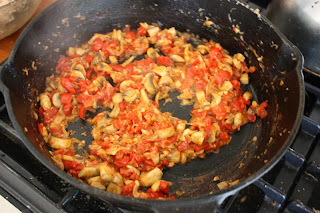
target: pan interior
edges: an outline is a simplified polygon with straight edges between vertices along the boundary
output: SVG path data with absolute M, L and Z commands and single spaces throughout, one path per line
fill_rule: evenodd
M 301 80 L 297 74 L 296 67 L 298 62 L 297 57 L 291 47 L 278 36 L 272 27 L 257 15 L 244 7 L 231 1 L 217 0 L 194 1 L 192 0 L 180 1 L 163 0 L 135 1 L 125 0 L 117 1 L 86 1 L 76 0 L 72 1 L 60 1 L 33 24 L 23 36 L 15 50 L 11 68 L 3 76 L 4 82 L 9 89 L 13 113 L 21 128 L 25 127 L 29 130 L 25 134 L 33 146 L 31 152 L 41 152 L 48 160 L 52 162 L 48 147 L 38 147 L 42 139 L 37 130 L 37 119 L 32 115 L 37 106 L 36 96 L 44 90 L 45 83 L 44 78 L 53 74 L 60 55 L 65 53 L 69 46 L 75 46 L 85 42 L 95 33 L 104 33 L 109 32 L 114 28 L 121 29 L 127 24 L 135 28 L 142 22 L 157 23 L 163 28 L 175 26 L 177 30 L 184 32 L 191 32 L 203 38 L 211 39 L 220 43 L 226 49 L 230 51 L 230 55 L 240 52 L 248 56 L 247 63 L 256 67 L 257 71 L 251 75 L 251 83 L 249 89 L 259 103 L 268 99 L 268 117 L 253 124 L 248 124 L 241 128 L 241 132 L 234 133 L 232 142 L 227 146 L 221 148 L 219 154 L 210 154 L 204 159 L 196 159 L 185 165 L 178 165 L 166 171 L 164 179 L 174 182 L 172 190 L 186 191 L 183 197 L 194 197 L 209 193 L 217 190 L 216 183 L 212 181 L 213 177 L 219 176 L 221 180 L 242 180 L 253 174 L 281 151 L 282 153 L 297 116 L 300 103 L 300 95 Z M 181 109 L 180 104 L 174 104 L 169 111 L 176 115 L 177 109 Z M 209 27 L 204 25 L 207 16 L 212 23 Z M 37 65 L 37 70 L 31 70 L 33 60 Z M 190 112 L 186 109 L 180 112 L 185 116 Z M 30 70 L 28 75 L 21 71 L 26 68 Z M 234 31 L 235 26 L 240 29 L 241 34 Z M 86 123 L 76 123 L 74 125 L 83 125 Z M 255 135 L 258 141 L 252 140 Z M 77 126 L 69 128 L 80 128 Z

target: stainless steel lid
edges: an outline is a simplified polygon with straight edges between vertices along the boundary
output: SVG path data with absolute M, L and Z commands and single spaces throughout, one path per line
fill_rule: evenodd
M 305 60 L 305 67 L 316 73 L 320 74 L 320 0 L 273 0 L 269 5 L 266 11 L 267 18 L 271 20 L 280 30 L 284 35 L 300 49 L 304 56 Z

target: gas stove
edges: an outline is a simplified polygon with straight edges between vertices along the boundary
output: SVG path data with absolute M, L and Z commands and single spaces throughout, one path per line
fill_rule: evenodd
M 240 191 L 236 194 L 227 198 L 216 212 L 267 212 L 302 213 L 319 212 L 320 206 L 320 112 L 320 77 L 309 70 L 304 70 L 306 97 L 305 107 L 303 119 L 298 133 L 291 147 L 280 161 L 272 170 L 252 184 Z M 23 212 L 127 212 L 127 211 L 95 198 L 69 184 L 50 171 L 31 155 L 27 149 L 23 146 L 21 141 L 12 126 L 7 113 L 3 98 L 0 95 L 0 194 L 18 209 Z M 268 0 L 262 1 L 249 1 L 250 6 L 257 7 L 263 11 L 269 1 Z M 0 204 L 4 203 L 0 199 Z

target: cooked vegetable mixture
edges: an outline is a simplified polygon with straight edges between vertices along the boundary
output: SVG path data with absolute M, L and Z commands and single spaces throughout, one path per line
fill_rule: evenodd
M 231 142 L 230 133 L 235 131 L 248 122 L 254 122 L 257 116 L 263 118 L 267 117 L 266 102 L 259 104 L 255 101 L 251 101 L 253 95 L 249 92 L 243 92 L 239 85 L 249 83 L 249 73 L 255 72 L 255 67 L 247 67 L 244 56 L 240 53 L 231 56 L 217 42 L 196 39 L 193 35 L 179 32 L 173 28 L 161 30 L 158 26 L 141 23 L 139 29 L 132 31 L 129 26 L 122 30 L 118 30 L 105 34 L 96 34 L 86 43 L 79 47 L 70 47 L 66 57 L 62 56 L 56 68 L 57 75 L 46 78 L 46 90 L 38 96 L 40 101 L 39 114 L 42 120 L 38 127 L 44 139 L 52 149 L 53 158 L 60 167 L 71 175 L 97 188 L 118 194 L 149 199 L 174 199 L 174 195 L 168 193 L 171 183 L 162 179 L 163 167 L 172 167 L 176 164 L 185 163 L 198 157 L 204 158 L 207 152 L 217 151 L 221 147 Z M 169 92 L 174 90 L 179 91 L 182 105 L 193 104 L 190 122 L 174 117 L 169 112 L 160 112 L 158 101 L 162 99 L 170 101 Z M 85 142 L 72 137 L 72 132 L 66 130 L 69 124 L 80 118 L 92 124 L 93 129 L 91 133 L 94 140 L 89 147 L 91 153 L 75 154 L 76 148 L 83 147 Z M 95 111 L 99 108 L 107 109 L 92 118 L 86 119 L 86 111 Z

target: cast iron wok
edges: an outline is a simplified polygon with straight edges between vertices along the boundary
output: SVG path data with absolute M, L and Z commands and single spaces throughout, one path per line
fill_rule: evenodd
M 304 101 L 304 87 L 301 72 L 303 61 L 301 53 L 263 17 L 235 1 L 217 0 L 144 0 L 122 0 L 118 1 L 106 0 L 85 1 L 77 0 L 66 0 L 56 2 L 35 19 L 23 32 L 16 43 L 10 56 L 1 72 L 1 90 L 4 95 L 10 118 L 23 143 L 38 160 L 63 179 L 89 194 L 118 206 L 134 210 L 141 210 L 146 209 L 158 212 L 167 211 L 211 211 L 219 205 L 224 199 L 252 182 L 267 172 L 281 157 L 290 145 L 299 127 L 303 111 Z M 254 98 L 259 102 L 268 100 L 268 115 L 266 119 L 258 119 L 256 123 L 243 126 L 240 132 L 234 134 L 232 141 L 228 146 L 221 148 L 219 154 L 210 154 L 204 159 L 196 159 L 184 165 L 178 165 L 170 169 L 165 169 L 164 179 L 172 182 L 171 192 L 178 190 L 186 194 L 172 201 L 165 201 L 137 199 L 109 193 L 92 187 L 68 175 L 56 167 L 51 159 L 48 146 L 38 146 L 42 139 L 37 129 L 37 121 L 33 115 L 33 111 L 38 107 L 36 97 L 45 87 L 45 77 L 53 74 L 60 55 L 65 53 L 69 46 L 79 45 L 88 40 L 95 33 L 106 33 L 115 28 L 122 29 L 127 23 L 136 29 L 140 22 L 157 23 L 162 27 L 174 27 L 183 32 L 188 31 L 218 42 L 232 54 L 242 52 L 248 56 L 247 63 L 257 67 L 257 71 L 251 75 L 250 84 L 247 88 L 254 94 Z M 233 181 L 239 179 L 239 183 L 228 188 L 220 191 L 212 180 L 214 176 L 219 176 L 221 180 Z M 177 103 L 169 106 L 166 110 L 172 112 L 179 117 L 189 115 L 189 111 Z M 202 25 L 207 18 L 214 23 L 209 27 Z M 35 60 L 36 70 L 30 68 Z M 235 33 L 234 27 L 238 28 L 241 32 Z M 23 70 L 28 69 L 28 76 Z M 256 135 L 257 141 L 252 140 Z

